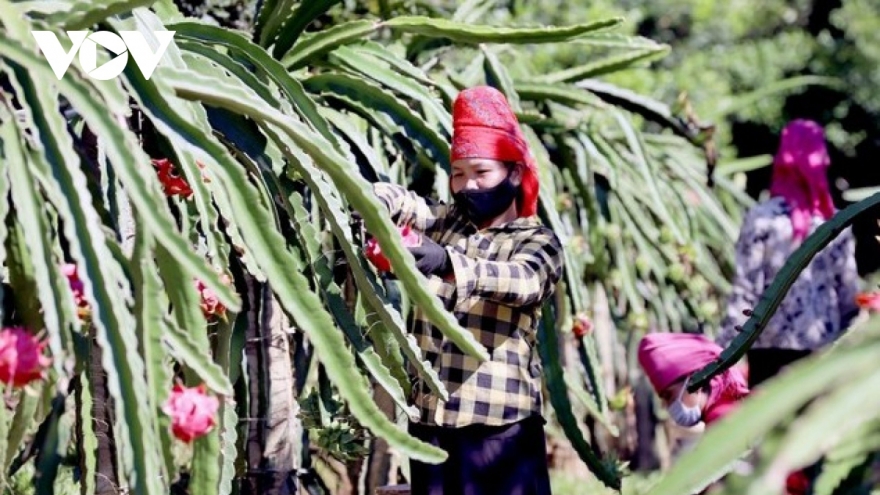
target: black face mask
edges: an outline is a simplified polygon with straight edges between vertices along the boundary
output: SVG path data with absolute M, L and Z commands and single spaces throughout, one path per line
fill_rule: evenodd
M 489 189 L 475 190 L 463 190 L 452 195 L 455 203 L 466 212 L 469 219 L 477 225 L 493 219 L 497 217 L 507 210 L 518 195 L 519 186 L 512 184 L 509 173 L 506 178 L 497 185 Z

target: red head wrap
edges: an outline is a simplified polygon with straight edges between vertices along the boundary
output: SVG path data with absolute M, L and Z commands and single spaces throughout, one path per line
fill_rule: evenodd
M 503 94 L 494 88 L 486 86 L 479 86 L 462 91 L 455 100 L 452 113 L 453 121 L 452 161 L 464 158 L 481 158 L 502 161 L 515 161 L 523 164 L 520 195 L 516 204 L 519 217 L 527 217 L 537 213 L 539 184 L 536 164 L 515 115 Z

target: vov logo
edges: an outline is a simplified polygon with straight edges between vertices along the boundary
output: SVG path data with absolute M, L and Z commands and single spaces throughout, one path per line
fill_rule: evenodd
M 63 77 L 78 51 L 81 66 L 93 79 L 108 80 L 119 76 L 126 67 L 129 54 L 148 81 L 173 38 L 175 31 L 155 31 L 154 34 L 159 42 L 158 48 L 154 53 L 141 33 L 137 31 L 119 31 L 119 35 L 109 31 L 98 31 L 91 34 L 87 31 L 67 31 L 73 47 L 66 53 L 53 31 L 33 31 L 32 34 L 59 81 Z M 97 45 L 111 51 L 116 57 L 97 68 Z

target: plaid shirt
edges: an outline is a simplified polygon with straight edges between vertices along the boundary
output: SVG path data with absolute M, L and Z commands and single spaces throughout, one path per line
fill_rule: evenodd
M 454 205 L 440 203 L 434 204 L 399 186 L 378 182 L 373 189 L 387 207 L 398 226 L 408 224 L 448 249 L 455 279 L 428 276 L 429 288 L 454 315 L 461 326 L 469 330 L 490 354 L 490 360 L 482 363 L 464 353 L 429 322 L 418 308 L 414 309 L 411 320 L 412 330 L 426 358 L 437 371 L 449 394 L 447 402 L 437 398 L 422 382 L 413 387 L 414 402 L 420 409 L 420 423 L 451 427 L 458 427 L 475 424 L 500 425 L 512 423 L 542 413 L 541 365 L 536 346 L 536 332 L 542 304 L 554 291 L 563 269 L 563 253 L 561 243 L 553 232 L 542 225 L 536 217 L 520 218 L 503 225 L 481 230 L 465 219 Z

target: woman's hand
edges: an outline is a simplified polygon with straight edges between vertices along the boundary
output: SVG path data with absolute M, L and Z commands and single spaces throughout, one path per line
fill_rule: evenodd
M 448 252 L 441 246 L 425 235 L 421 235 L 421 243 L 417 246 L 408 248 L 415 258 L 416 262 L 416 266 L 420 272 L 427 276 L 434 274 L 442 277 L 450 272 L 452 268 Z

